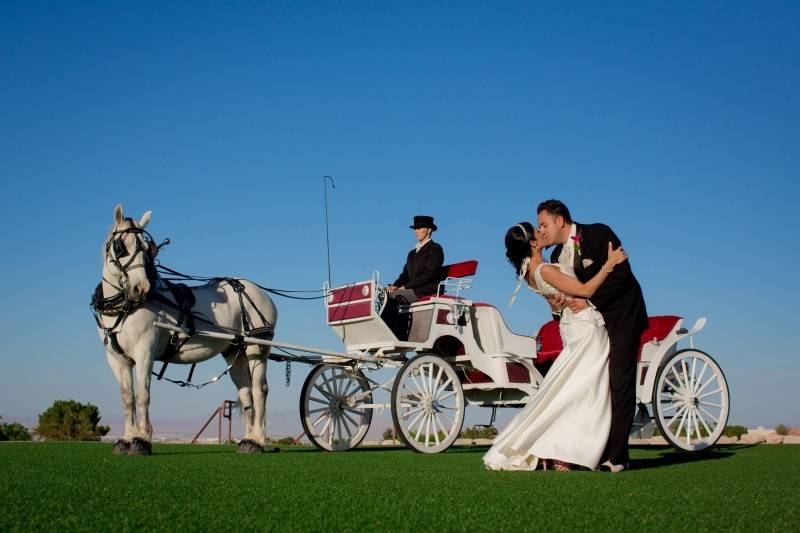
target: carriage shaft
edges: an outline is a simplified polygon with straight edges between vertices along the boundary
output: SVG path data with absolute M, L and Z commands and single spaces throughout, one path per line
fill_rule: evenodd
M 372 362 L 386 362 L 385 358 L 362 354 L 353 354 L 340 352 L 336 352 L 318 348 L 268 340 L 254 337 L 242 336 L 241 339 L 245 344 L 253 344 L 293 350 L 324 356 L 328 356 L 353 360 Z M 205 336 L 213 338 L 233 341 L 240 337 L 232 334 L 204 330 L 196 330 L 193 335 Z M 161 322 L 156 321 L 152 324 L 158 328 L 190 335 L 190 330 L 185 328 Z M 306 357 L 301 361 L 311 364 L 315 364 L 321 362 L 319 358 Z

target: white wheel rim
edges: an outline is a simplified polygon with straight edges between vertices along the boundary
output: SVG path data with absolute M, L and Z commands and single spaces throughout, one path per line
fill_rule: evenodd
M 359 404 L 370 403 L 371 396 L 357 397 L 358 393 L 364 392 L 361 381 L 350 369 L 334 366 L 326 366 L 314 371 L 316 375 L 310 380 L 304 393 L 303 414 L 308 432 L 307 436 L 324 449 L 330 451 L 344 451 L 359 445 L 369 428 L 373 412 L 369 409 L 359 408 Z
M 447 449 L 457 438 L 463 422 L 464 410 L 464 397 L 457 374 L 447 362 L 435 356 L 423 356 L 415 359 L 402 371 L 395 386 L 398 387 L 394 407 L 401 431 L 407 443 L 416 450 L 427 453 L 436 453 Z
M 721 435 L 727 422 L 729 410 L 729 392 L 725 378 L 720 368 L 712 358 L 705 353 L 694 350 L 686 350 L 672 357 L 659 375 L 656 398 L 656 410 L 660 426 L 666 438 L 674 445 L 685 450 L 694 451 L 700 450 L 714 444 Z

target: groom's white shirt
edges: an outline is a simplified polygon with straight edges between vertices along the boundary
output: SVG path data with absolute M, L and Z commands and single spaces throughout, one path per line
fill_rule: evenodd
M 567 274 L 573 277 L 576 277 L 573 265 L 574 265 L 574 246 L 575 242 L 572 238 L 576 236 L 577 226 L 572 222 L 570 234 L 566 243 L 564 243 L 558 262 L 562 266 L 562 270 Z
M 576 237 L 577 227 L 574 222 L 571 227 L 571 231 L 566 243 L 563 246 L 561 255 L 558 262 L 564 272 L 573 277 L 577 278 L 574 269 L 575 242 L 572 237 Z M 595 308 L 594 304 L 588 299 L 585 300 L 590 307 Z

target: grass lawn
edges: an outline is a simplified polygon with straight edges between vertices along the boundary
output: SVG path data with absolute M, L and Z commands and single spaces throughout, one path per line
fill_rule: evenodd
M 440 455 L 419 455 L 403 448 L 363 448 L 344 453 L 325 453 L 302 447 L 284 447 L 281 452 L 250 456 L 236 455 L 232 446 L 154 445 L 155 455 L 148 457 L 113 457 L 110 443 L 9 443 L 0 443 L 0 531 L 67 530 L 222 530 L 317 531 L 410 530 L 419 531 L 624 530 L 631 531 L 796 530 L 800 521 L 800 446 L 723 447 L 697 454 L 686 454 L 668 449 L 633 449 L 633 470 L 619 474 L 583 472 L 492 472 L 482 469 L 483 447 L 455 448 Z

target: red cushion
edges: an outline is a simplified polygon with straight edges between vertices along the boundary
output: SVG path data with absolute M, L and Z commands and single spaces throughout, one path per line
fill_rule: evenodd
M 530 383 L 530 373 L 526 367 L 523 364 L 514 362 L 508 362 L 506 363 L 508 378 L 511 383 Z
M 445 277 L 456 278 L 460 278 L 468 276 L 473 276 L 477 272 L 478 260 L 470 260 L 443 266 L 443 270 L 445 273 Z
M 537 363 L 543 362 L 557 357 L 563 349 L 563 345 L 559 330 L 559 322 L 553 319 L 542 326 L 537 337 Z M 642 348 L 645 344 L 654 340 L 660 341 L 667 337 L 674 329 L 676 324 L 682 317 L 674 316 L 654 316 L 649 318 L 649 328 L 642 334 L 639 349 L 638 357 L 641 358 Z
M 465 372 L 461 381 L 464 384 L 469 384 L 492 383 L 493 381 L 489 376 L 482 372 L 476 369 L 474 369 Z
M 537 342 L 537 363 L 544 362 L 557 357 L 563 349 L 563 345 L 559 329 L 559 322 L 556 320 L 551 320 L 542 326 L 536 338 Z
M 653 341 L 660 341 L 667 337 L 674 329 L 676 324 L 682 317 L 674 316 L 655 316 L 648 317 L 649 325 L 648 329 L 643 332 L 641 337 L 638 357 L 641 358 L 643 346 L 647 343 Z

